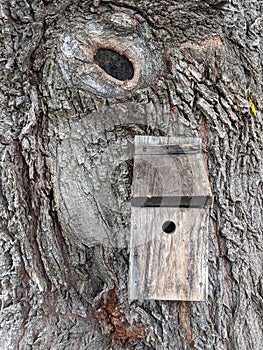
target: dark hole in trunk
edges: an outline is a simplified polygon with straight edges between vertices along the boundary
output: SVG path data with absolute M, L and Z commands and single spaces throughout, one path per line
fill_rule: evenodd
M 122 55 L 112 50 L 108 49 L 98 49 L 95 54 L 94 56 L 94 60 L 106 73 L 110 75 L 116 79 L 123 81 L 132 79 L 134 75 L 134 69 L 132 64 L 130 60 L 124 55 Z

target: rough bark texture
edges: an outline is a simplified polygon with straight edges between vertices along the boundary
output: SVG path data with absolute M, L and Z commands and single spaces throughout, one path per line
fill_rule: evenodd
M 0 350 L 27 349 L 139 349 L 182 350 L 199 349 L 260 350 L 263 342 L 262 327 L 262 116 L 262 0 L 203 1 L 199 0 L 177 1 L 119 0 L 115 1 L 1 0 L 0 102 L 1 106 L 0 142 L 1 152 L 0 223 L 1 309 Z M 207 302 L 128 301 L 127 287 L 130 225 L 130 190 L 133 161 L 132 145 L 135 134 L 201 136 L 206 154 L 214 201 L 210 217 L 209 244 L 209 296 Z M 94 42 L 103 47 L 124 51 L 134 65 L 135 73 L 132 81 L 119 83 L 93 71 L 90 59 Z

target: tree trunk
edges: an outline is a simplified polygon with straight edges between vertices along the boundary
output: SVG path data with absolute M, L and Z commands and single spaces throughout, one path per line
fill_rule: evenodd
M 262 155 L 262 2 L 257 0 L 224 1 L 212 0 L 167 1 L 130 0 L 100 1 L 1 0 L 1 91 L 1 164 L 1 185 L 0 189 L 1 227 L 1 313 L 0 350 L 55 349 L 142 349 L 179 350 L 199 349 L 260 350 L 263 344 L 262 323 Z M 148 300 L 130 301 L 128 291 L 131 180 L 133 167 L 133 135 L 151 135 L 202 136 L 214 201 L 210 213 L 209 236 L 209 294 L 207 302 L 193 302 Z M 117 71 L 110 65 L 113 59 L 118 60 Z M 114 51 L 122 55 L 112 56 Z

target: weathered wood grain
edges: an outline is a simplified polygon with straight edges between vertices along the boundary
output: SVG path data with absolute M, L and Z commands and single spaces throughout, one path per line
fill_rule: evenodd
M 208 276 L 207 263 L 207 227 L 206 223 L 207 219 L 206 209 L 160 208 L 134 208 L 132 210 L 132 217 L 130 255 L 130 299 L 151 299 L 172 300 L 201 301 L 206 299 L 207 293 L 207 280 Z M 162 226 L 164 222 L 170 220 L 176 224 L 176 229 L 174 233 L 169 234 L 162 231 Z
M 136 206 L 140 207 L 144 206 L 183 207 L 204 207 L 211 204 L 212 196 L 204 160 L 201 151 L 201 138 L 195 138 L 155 137 L 135 136 L 135 153 L 132 192 L 132 206 Z
M 150 136 L 135 136 L 135 155 L 132 192 L 133 196 L 132 200 L 130 258 L 130 299 L 195 300 L 205 300 L 207 293 L 207 264 L 206 260 L 207 248 L 206 227 L 205 223 L 207 215 L 206 210 L 202 208 L 211 203 L 212 196 L 204 161 L 201 152 L 201 138 L 154 137 Z M 170 221 L 177 227 L 173 233 L 166 233 L 163 224 Z
M 195 137 L 188 137 L 180 136 L 182 137 L 170 136 L 163 137 L 151 136 L 152 137 L 146 136 L 136 135 L 134 140 L 135 152 L 136 155 L 141 154 L 153 154 L 157 155 L 158 154 L 165 155 L 169 154 L 192 153 L 201 152 L 201 147 L 202 145 L 201 138 Z

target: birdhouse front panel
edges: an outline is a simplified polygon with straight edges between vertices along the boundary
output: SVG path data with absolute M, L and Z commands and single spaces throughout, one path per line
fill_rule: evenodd
M 205 300 L 207 295 L 207 260 L 206 256 L 207 252 L 207 218 L 206 209 L 187 208 L 140 208 L 132 207 L 132 220 L 130 250 L 130 299 L 137 299 L 181 300 L 192 301 L 198 301 Z

